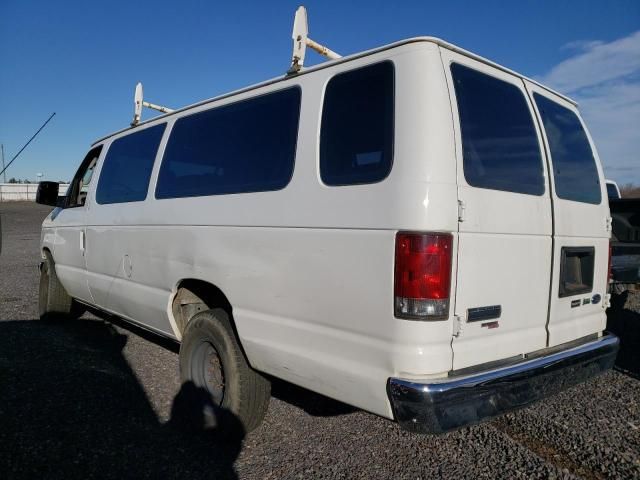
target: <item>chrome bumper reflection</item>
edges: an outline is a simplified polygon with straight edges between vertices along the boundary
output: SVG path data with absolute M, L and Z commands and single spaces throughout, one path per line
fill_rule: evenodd
M 480 422 L 510 411 L 527 406 L 533 402 L 563 390 L 595 376 L 613 367 L 619 346 L 619 339 L 614 334 L 607 334 L 599 339 L 571 348 L 506 367 L 493 369 L 459 377 L 451 377 L 428 383 L 423 383 L 393 378 L 389 379 L 388 392 L 396 420 L 407 430 L 424 433 L 441 433 Z

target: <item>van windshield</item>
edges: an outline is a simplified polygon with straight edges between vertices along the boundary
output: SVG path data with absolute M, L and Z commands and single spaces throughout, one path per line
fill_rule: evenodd
M 594 156 L 586 133 L 578 117 L 574 112 L 543 96 L 536 93 L 534 98 L 542 119 L 548 141 L 553 169 L 556 194 L 559 198 L 563 199 L 592 204 L 601 204 L 601 190 L 599 177 Z

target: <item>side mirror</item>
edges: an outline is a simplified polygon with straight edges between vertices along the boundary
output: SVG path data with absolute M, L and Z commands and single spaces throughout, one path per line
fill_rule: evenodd
M 59 185 L 57 182 L 45 181 L 41 181 L 38 185 L 36 196 L 36 202 L 40 204 L 52 206 L 58 206 L 58 201 Z

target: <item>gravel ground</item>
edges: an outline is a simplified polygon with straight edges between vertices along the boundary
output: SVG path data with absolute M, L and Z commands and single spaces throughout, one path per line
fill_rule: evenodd
M 269 410 L 262 426 L 241 440 L 225 441 L 176 428 L 170 420 L 179 388 L 177 346 L 132 328 L 123 328 L 88 315 L 78 322 L 44 323 L 37 320 L 38 248 L 40 223 L 49 210 L 31 203 L 0 203 L 4 241 L 0 264 L 0 478 L 249 478 L 406 478 L 417 479 L 442 478 L 640 478 L 640 382 L 638 372 L 640 294 L 630 294 L 616 299 L 611 315 L 612 328 L 629 335 L 624 346 L 624 372 L 614 371 L 530 407 L 486 424 L 435 437 L 408 434 L 389 421 L 282 382 L 276 382 Z

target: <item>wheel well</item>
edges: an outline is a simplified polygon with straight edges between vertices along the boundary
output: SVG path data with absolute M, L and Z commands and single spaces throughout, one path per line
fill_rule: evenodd
M 181 281 L 178 285 L 176 294 L 173 301 L 172 310 L 176 325 L 182 335 L 188 322 L 193 316 L 201 311 L 219 308 L 225 310 L 233 324 L 232 308 L 230 303 L 222 291 L 214 285 L 205 281 L 193 279 L 187 279 Z

